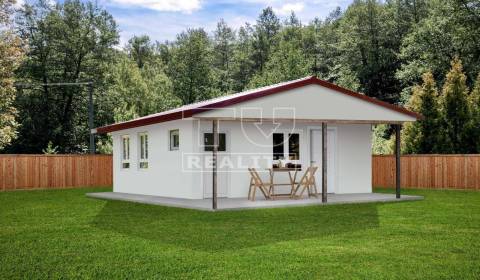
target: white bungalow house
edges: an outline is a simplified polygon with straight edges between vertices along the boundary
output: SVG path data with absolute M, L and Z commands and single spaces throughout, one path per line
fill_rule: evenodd
M 250 183 L 250 175 L 247 168 L 254 167 L 260 172 L 269 169 L 281 159 L 283 163 L 290 163 L 302 169 L 308 166 L 320 166 L 315 178 L 319 185 L 319 192 L 323 192 L 323 200 L 327 199 L 326 193 L 345 194 L 372 193 L 372 174 L 371 151 L 373 124 L 396 124 L 398 134 L 401 123 L 417 121 L 421 116 L 403 108 L 380 101 L 313 77 L 296 80 L 225 96 L 201 102 L 123 122 L 96 128 L 93 133 L 111 133 L 113 140 L 113 192 L 188 199 L 213 198 L 215 208 L 217 197 L 239 198 L 247 197 Z M 284 180 L 285 174 L 279 174 L 276 180 Z M 397 181 L 397 197 L 400 197 L 399 180 Z M 326 157 L 321 156 L 326 149 Z M 323 133 L 326 139 L 322 141 Z

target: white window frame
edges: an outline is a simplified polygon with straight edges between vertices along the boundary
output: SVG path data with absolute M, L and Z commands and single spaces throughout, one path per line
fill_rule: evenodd
M 272 134 L 272 158 L 273 156 L 273 134 L 283 134 L 283 157 L 287 162 L 291 162 L 292 163 L 297 164 L 301 163 L 302 157 L 302 149 L 303 143 L 302 138 L 302 132 L 300 131 L 295 130 L 293 131 L 277 131 L 273 133 Z M 298 134 L 299 138 L 299 155 L 297 160 L 290 160 L 289 158 L 290 152 L 289 141 L 290 137 L 288 136 L 291 134 Z M 278 162 L 278 160 L 274 160 L 274 162 Z
M 149 148 L 148 141 L 148 133 L 146 132 L 140 132 L 142 133 L 138 133 L 138 168 L 141 169 L 148 169 L 148 164 L 149 166 L 148 159 L 148 153 L 149 155 L 148 148 Z
M 225 153 L 229 151 L 229 131 L 225 131 L 221 130 L 223 131 L 218 131 L 219 139 L 219 146 L 217 152 L 220 153 Z M 213 152 L 211 151 L 204 150 L 208 147 L 205 142 L 205 135 L 208 134 L 212 134 L 212 138 L 213 136 L 213 135 L 212 131 L 203 131 L 202 134 L 202 143 L 201 147 L 203 152 L 207 152 L 209 153 Z M 223 134 L 225 135 L 225 150 L 220 150 L 220 135 Z M 211 148 L 213 149 L 213 145 L 208 148 L 212 147 Z
M 179 150 L 180 142 L 180 134 L 179 129 L 171 129 L 173 130 L 169 130 L 169 150 L 171 151 L 175 151 Z M 174 142 L 172 137 L 174 136 L 175 133 L 178 137 L 178 146 L 175 147 L 173 146 Z
M 128 135 L 122 135 L 121 138 L 121 152 L 122 150 L 121 159 L 121 168 L 124 169 L 129 169 L 130 167 L 130 136 Z

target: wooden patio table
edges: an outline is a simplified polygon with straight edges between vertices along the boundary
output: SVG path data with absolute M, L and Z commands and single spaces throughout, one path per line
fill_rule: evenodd
M 298 171 L 301 171 L 301 168 L 280 167 L 278 168 L 266 168 L 269 172 L 270 176 L 270 185 L 271 183 L 270 192 L 270 197 L 275 200 L 275 197 L 287 197 L 294 198 L 295 190 L 295 184 L 296 178 Z M 290 183 L 274 183 L 274 174 L 277 172 L 288 172 Z M 287 193 L 275 194 L 274 187 L 277 186 L 291 186 L 291 190 L 290 193 Z

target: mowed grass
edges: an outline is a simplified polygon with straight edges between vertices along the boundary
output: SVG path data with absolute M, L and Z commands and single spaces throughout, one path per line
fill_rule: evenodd
M 85 197 L 86 192 L 110 190 L 96 189 L 0 192 L 0 279 L 91 278 L 128 279 L 141 278 L 225 279 L 229 278 L 254 279 L 480 279 L 480 192 L 410 190 L 403 193 L 426 196 L 424 201 L 321 206 L 224 212 L 205 212 L 123 202 L 97 200 Z

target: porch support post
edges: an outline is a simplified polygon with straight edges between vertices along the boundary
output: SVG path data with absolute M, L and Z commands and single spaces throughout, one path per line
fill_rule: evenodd
M 212 123 L 213 144 L 212 155 L 212 209 L 215 210 L 217 209 L 217 156 L 219 140 L 218 131 L 218 120 L 213 120 Z
M 325 203 L 327 202 L 327 123 L 323 122 L 322 125 L 322 202 Z
M 396 172 L 396 197 L 397 199 L 401 197 L 401 162 L 400 158 L 401 150 L 401 125 L 396 123 L 395 128 L 395 150 L 396 166 L 395 164 Z

